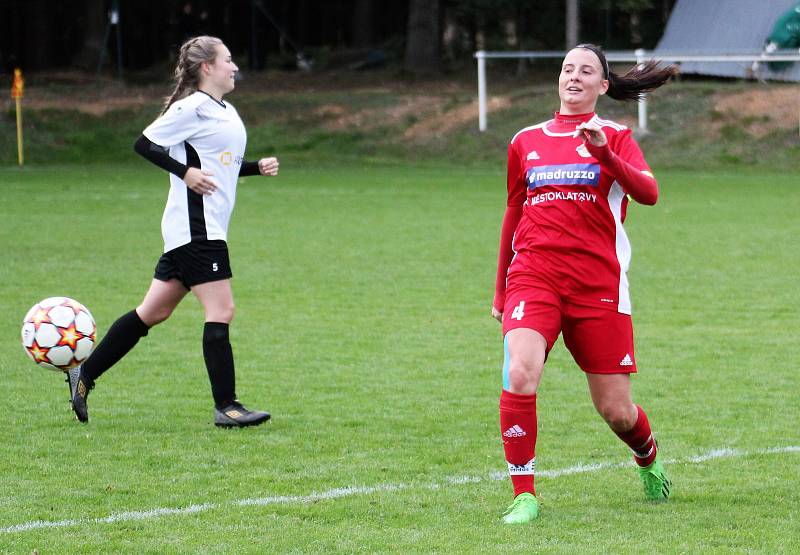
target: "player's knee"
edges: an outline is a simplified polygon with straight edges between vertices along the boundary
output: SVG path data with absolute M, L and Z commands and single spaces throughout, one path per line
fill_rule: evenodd
M 524 361 L 515 361 L 513 359 L 509 365 L 508 373 L 509 387 L 512 392 L 529 392 L 531 388 L 535 388 L 536 382 L 536 368 L 531 364 Z
M 144 309 L 140 306 L 137 310 L 141 319 L 148 327 L 152 327 L 161 323 L 168 319 L 171 315 L 174 309 L 170 307 L 159 307 L 151 309 Z
M 207 321 L 211 321 L 227 323 L 231 323 L 235 314 L 235 307 L 233 303 L 231 303 L 215 307 L 212 311 L 208 311 L 206 315 Z
M 631 420 L 630 410 L 628 406 L 624 404 L 614 403 L 604 403 L 596 407 L 598 412 L 612 430 L 620 432 L 626 431 L 632 428 L 635 423 L 635 419 Z

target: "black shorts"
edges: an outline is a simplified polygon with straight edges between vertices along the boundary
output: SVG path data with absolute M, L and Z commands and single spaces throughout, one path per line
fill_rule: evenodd
M 205 240 L 188 243 L 163 254 L 156 265 L 154 278 L 163 281 L 178 279 L 188 289 L 195 285 L 232 278 L 227 245 L 224 240 Z

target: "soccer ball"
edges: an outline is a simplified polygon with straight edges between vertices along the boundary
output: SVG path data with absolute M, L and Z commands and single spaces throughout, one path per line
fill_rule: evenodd
M 50 297 L 34 305 L 25 316 L 22 328 L 22 344 L 29 357 L 38 365 L 48 369 L 65 372 L 80 363 L 88 357 L 94 346 L 96 335 L 96 324 L 89 310 L 79 302 L 67 297 Z

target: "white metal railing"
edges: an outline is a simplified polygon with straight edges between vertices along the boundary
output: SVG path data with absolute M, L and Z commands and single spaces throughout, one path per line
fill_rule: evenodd
M 760 52 L 694 54 L 674 52 L 657 52 L 638 49 L 634 51 L 610 51 L 605 53 L 608 62 L 631 62 L 642 63 L 654 57 L 660 61 L 677 63 L 686 62 L 774 62 L 787 61 L 796 62 L 800 61 L 800 50 L 781 50 L 770 53 Z M 567 54 L 563 51 L 486 51 L 480 50 L 473 55 L 477 60 L 479 119 L 479 132 L 487 131 L 487 104 L 486 59 L 515 59 L 524 58 L 529 59 L 562 58 Z M 646 94 L 638 104 L 638 126 L 640 131 L 647 131 L 647 109 Z

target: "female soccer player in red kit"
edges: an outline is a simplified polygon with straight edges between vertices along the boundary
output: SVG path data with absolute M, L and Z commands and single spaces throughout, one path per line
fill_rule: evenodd
M 657 456 L 657 449 L 645 411 L 631 400 L 630 374 L 636 372 L 630 300 L 626 274 L 630 259 L 630 245 L 622 225 L 629 197 L 640 204 L 654 205 L 658 196 L 658 185 L 629 129 L 594 114 L 597 98 L 604 93 L 617 100 L 634 100 L 666 83 L 676 72 L 674 66 L 659 68 L 655 60 L 633 68 L 622 77 L 610 72 L 601 48 L 586 44 L 570 50 L 564 59 L 559 79 L 560 108 L 553 119 L 521 130 L 512 138 L 508 150 L 508 200 L 502 226 L 495 296 L 491 314 L 503 324 L 505 358 L 500 406 L 501 435 L 515 496 L 502 521 L 509 524 L 529 522 L 539 516 L 534 487 L 537 391 L 546 357 L 561 332 L 567 348 L 586 375 L 593 404 L 614 432 L 632 449 L 648 499 L 667 500 L 671 485 Z

